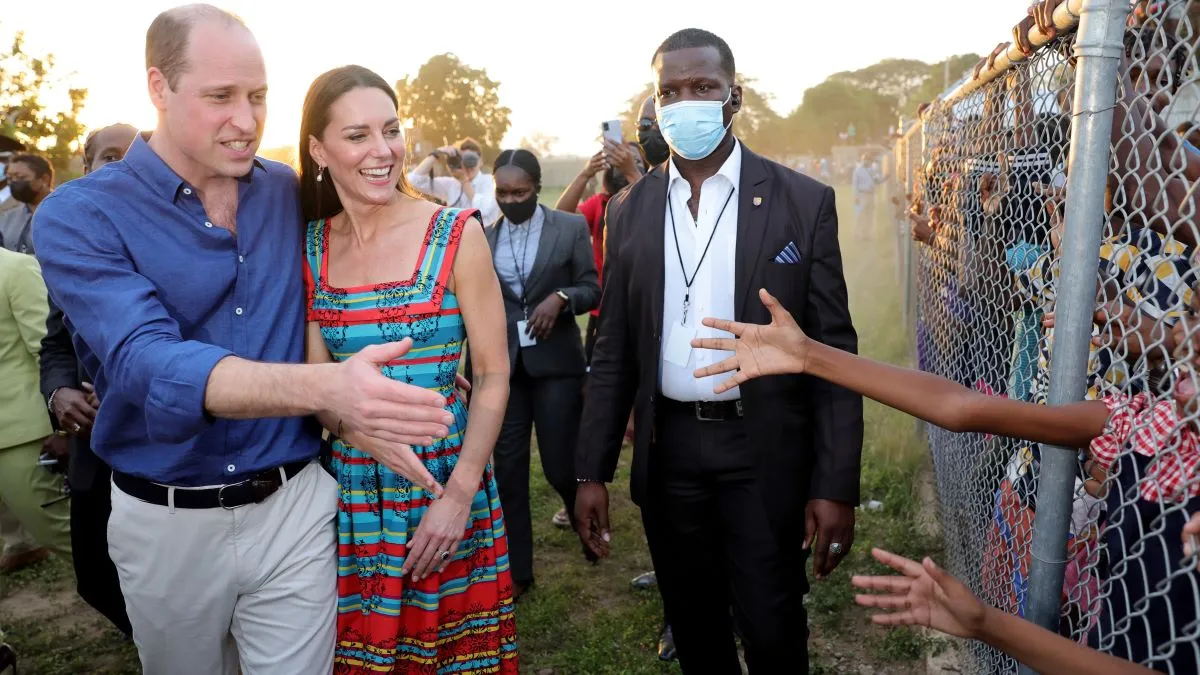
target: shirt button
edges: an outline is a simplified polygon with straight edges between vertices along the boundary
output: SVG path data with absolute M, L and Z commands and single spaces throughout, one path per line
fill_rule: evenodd
M 227 472 L 232 473 L 236 470 L 236 466 L 233 464 L 229 464 L 226 468 Z
M 243 314 L 243 308 L 239 307 L 235 309 L 235 314 L 239 316 Z
M 210 222 L 205 222 L 204 224 L 206 228 L 212 228 L 213 226 L 214 225 Z
M 189 188 L 184 188 L 182 192 L 186 195 L 191 195 L 193 191 Z
M 244 263 L 244 256 L 240 255 L 238 257 L 238 262 L 240 263 Z

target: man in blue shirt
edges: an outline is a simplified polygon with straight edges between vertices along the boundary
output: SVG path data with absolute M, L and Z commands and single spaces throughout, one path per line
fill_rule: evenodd
M 51 297 L 60 308 L 101 402 L 92 437 L 94 451 L 114 469 L 109 551 L 118 570 L 144 672 L 151 675 L 234 673 L 291 675 L 332 671 L 336 592 L 335 526 L 336 481 L 314 464 L 321 440 L 313 415 L 377 459 L 436 493 L 440 491 L 406 444 L 428 444 L 446 433 L 450 419 L 439 394 L 384 378 L 378 367 L 408 351 L 408 342 L 368 349 L 342 363 L 304 366 L 303 228 L 296 175 L 289 167 L 255 158 L 265 119 L 266 76 L 260 49 L 240 19 L 205 4 L 166 10 L 147 32 L 148 89 L 159 119 L 150 141 L 135 140 L 124 160 L 72 182 L 42 202 L 32 232 Z

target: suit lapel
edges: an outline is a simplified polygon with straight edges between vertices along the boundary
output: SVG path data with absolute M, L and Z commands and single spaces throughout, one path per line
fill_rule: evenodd
M 745 321 L 745 307 L 752 291 L 751 286 L 758 266 L 765 263 L 763 248 L 769 225 L 769 215 L 771 207 L 771 179 L 764 159 L 749 151 L 743 144 L 741 175 L 738 200 L 738 219 L 735 270 L 735 318 L 739 321 Z
M 551 209 L 539 206 L 544 210 L 544 218 L 535 259 L 526 284 L 527 294 L 531 303 L 536 296 L 534 291 L 537 287 L 537 283 L 552 257 L 558 238 L 560 229 Z
M 642 213 L 635 214 L 636 219 L 635 223 L 645 223 L 644 228 L 636 224 L 632 226 L 645 232 L 647 263 L 645 269 L 656 275 L 647 286 L 651 289 L 650 305 L 657 336 L 663 336 L 663 309 L 665 286 L 665 230 L 667 226 L 665 219 L 667 193 L 669 185 L 667 174 L 667 163 L 649 172 L 644 179 L 656 181 L 647 185 L 649 194 L 643 205 Z
M 494 265 L 496 249 L 498 245 L 500 228 L 504 223 L 503 217 L 492 226 L 485 228 L 485 234 L 490 247 Z M 520 299 L 508 284 L 500 279 L 500 285 L 503 296 L 514 303 L 520 304 Z

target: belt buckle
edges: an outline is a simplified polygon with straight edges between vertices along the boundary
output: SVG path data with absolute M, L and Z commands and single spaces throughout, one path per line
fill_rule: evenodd
M 707 412 L 713 408 L 711 402 L 703 401 L 699 401 L 694 403 L 695 416 L 698 421 L 722 421 L 722 418 L 709 416 Z
M 221 486 L 218 490 L 218 503 L 221 508 L 227 510 L 234 510 L 240 506 L 225 506 L 223 499 L 224 490 L 231 487 L 236 487 L 244 485 L 247 481 L 243 481 L 239 483 Z

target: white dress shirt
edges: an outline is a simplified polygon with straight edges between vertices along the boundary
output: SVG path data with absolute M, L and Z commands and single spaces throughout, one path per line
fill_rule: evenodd
M 417 189 L 442 201 L 448 207 L 464 208 L 472 206 L 465 198 L 465 194 L 461 184 L 456 178 L 443 176 L 435 177 L 429 174 L 421 174 L 414 171 L 408 174 L 408 181 Z
M 677 347 L 682 338 L 671 339 L 675 331 L 682 331 L 689 342 L 692 337 L 729 336 L 703 326 L 700 321 L 706 317 L 734 319 L 735 253 L 737 240 L 739 187 L 742 153 L 740 142 L 735 142 L 735 148 L 719 170 L 702 184 L 697 219 L 693 219 L 687 203 L 691 196 L 690 185 L 679 173 L 672 158 L 668 168 L 668 204 L 664 217 L 664 266 L 663 338 L 660 366 L 662 394 L 668 398 L 684 402 L 740 399 L 740 391 L 736 388 L 719 395 L 713 393 L 713 385 L 730 374 L 698 379 L 692 373 L 698 368 L 716 363 L 728 357 L 732 353 L 689 348 L 686 365 L 672 362 L 671 354 L 673 342 Z M 696 274 L 691 287 L 686 323 L 682 325 L 684 300 L 687 290 L 682 264 L 688 275 Z M 697 269 L 711 234 L 712 242 Z M 672 212 L 674 221 L 674 235 L 672 231 Z M 678 236 L 678 254 L 675 243 Z

